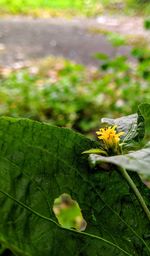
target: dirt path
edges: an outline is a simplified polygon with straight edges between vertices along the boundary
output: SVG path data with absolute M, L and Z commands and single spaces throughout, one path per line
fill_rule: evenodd
M 61 56 L 83 64 L 96 66 L 98 63 L 93 57 L 96 52 L 101 52 L 106 53 L 113 57 L 117 54 L 122 54 L 129 55 L 130 47 L 128 46 L 124 46 L 117 49 L 113 48 L 104 35 L 90 32 L 91 28 L 107 29 L 115 32 L 133 33 L 133 28 L 135 33 L 143 35 L 144 31 L 142 27 L 142 21 L 138 19 L 138 22 L 132 24 L 133 20 L 128 24 L 122 19 L 118 21 L 109 17 L 100 17 L 95 20 L 78 19 L 70 20 L 71 21 L 60 19 L 36 19 L 21 17 L 14 18 L 10 18 L 0 19 L 0 65 L 5 66 L 10 65 L 8 66 L 14 65 L 14 63 L 22 62 L 38 58 L 42 58 L 50 55 Z M 134 28 L 138 25 L 138 29 Z

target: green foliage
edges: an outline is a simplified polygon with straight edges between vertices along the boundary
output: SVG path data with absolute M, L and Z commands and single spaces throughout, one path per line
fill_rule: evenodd
M 127 3 L 128 11 L 132 13 L 133 14 L 134 14 L 134 10 L 137 10 L 135 11 L 139 14 L 145 15 L 145 16 L 149 15 L 150 8 L 150 4 L 149 0 L 127 0 Z
M 25 117 L 58 125 L 73 128 L 84 133 L 88 133 L 96 129 L 99 125 L 99 116 L 115 117 L 119 117 L 121 113 L 125 115 L 136 111 L 138 103 L 150 101 L 150 74 L 149 70 L 150 64 L 150 52 L 145 49 L 135 49 L 131 52 L 137 60 L 136 66 L 128 62 L 125 56 L 119 56 L 114 59 L 110 59 L 107 55 L 101 54 L 97 54 L 97 58 L 102 59 L 102 63 L 99 70 L 94 70 L 87 69 L 82 66 L 68 62 L 60 63 L 56 60 L 57 65 L 62 67 L 54 67 L 48 62 L 46 67 L 40 67 L 37 73 L 32 72 L 32 67 L 14 72 L 8 75 L 1 75 L 0 82 L 1 87 L 0 96 L 1 100 L 0 105 L 0 114 L 16 117 Z
M 59 255 L 61 250 L 61 256 L 88 255 L 86 256 L 116 255 L 149 256 L 150 248 L 149 232 L 150 228 L 149 223 L 135 196 L 122 176 L 112 168 L 108 173 L 101 165 L 101 170 L 92 170 L 89 168 L 86 156 L 81 154 L 84 150 L 96 147 L 97 143 L 86 138 L 68 129 L 54 127 L 47 124 L 22 119 L 0 118 L 0 192 L 0 241 L 4 248 L 8 248 L 16 255 L 40 256 Z M 82 210 L 83 215 L 87 222 L 87 227 L 86 232 L 80 232 L 73 229 L 67 229 L 59 225 L 56 220 L 52 210 L 54 199 L 64 193 L 70 194 L 72 198 L 78 202 Z M 142 183 L 136 174 L 132 174 L 133 178 L 141 193 L 149 205 L 149 191 Z
M 50 1 L 36 0 L 37 1 L 33 0 L 32 1 L 28 0 L 23 1 L 21 0 L 0 0 L 1 14 L 4 12 L 5 13 L 17 14 L 19 13 L 26 14 L 30 14 L 40 16 L 46 11 L 48 12 L 46 13 L 52 15 L 56 16 L 60 14 L 59 13 L 66 11 L 64 14 L 73 14 L 71 15 L 77 14 L 81 14 L 89 15 L 96 14 L 97 10 L 100 8 L 100 4 L 98 0 L 91 0 L 87 1 L 73 0 L 75 1 L 69 0 L 54 0 Z
M 69 0 L 49 0 L 51 1 L 45 0 L 46 1 L 40 0 L 24 0 L 26 1 L 18 0 L 0 0 L 0 14 L 21 14 L 37 16 L 49 16 L 76 15 L 81 15 L 91 16 L 100 15 L 104 11 L 109 11 L 112 13 L 117 12 L 127 14 L 137 14 L 138 12 L 142 12 L 142 14 L 149 13 L 150 4 L 149 6 L 149 0 L 119 0 L 121 1 L 115 0 L 73 0 L 75 1 Z
M 111 42 L 114 47 L 118 47 L 126 44 L 126 40 L 125 40 L 124 36 L 122 36 L 117 33 L 115 33 L 109 32 L 107 37 L 110 42 Z
M 9 77 L 1 79 L 1 90 L 0 95 L 2 100 L 0 114 L 3 115 L 7 115 L 15 117 L 26 117 L 42 121 L 46 121 L 61 126 L 73 127 L 78 130 L 84 131 L 88 131 L 95 127 L 98 122 L 98 117 L 99 107 L 102 103 L 98 101 L 99 95 L 97 91 L 99 87 L 94 85 L 94 81 L 90 82 L 87 79 L 85 69 L 81 66 L 69 63 L 66 63 L 64 67 L 59 71 L 52 71 L 48 69 L 47 74 L 42 77 L 41 71 L 36 75 L 30 74 L 30 70 L 28 71 L 25 70 L 14 73 L 12 73 Z M 49 75 L 50 71 L 53 75 Z
M 148 18 L 144 21 L 144 25 L 145 29 L 149 30 L 150 28 L 150 18 Z

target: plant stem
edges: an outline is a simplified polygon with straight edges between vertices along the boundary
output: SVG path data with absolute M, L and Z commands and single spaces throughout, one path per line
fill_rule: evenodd
M 127 172 L 124 168 L 120 168 L 118 169 L 122 172 L 121 173 L 128 183 L 134 192 L 137 198 L 143 209 L 149 220 L 150 222 L 150 211 L 147 206 L 144 199 L 141 194 L 137 187 L 136 186 L 134 182 Z

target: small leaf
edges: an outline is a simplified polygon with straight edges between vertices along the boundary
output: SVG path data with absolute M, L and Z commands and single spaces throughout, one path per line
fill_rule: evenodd
M 94 154 L 107 155 L 107 152 L 103 150 L 96 148 L 94 149 L 92 149 L 84 151 L 82 154 Z
M 104 61 L 108 60 L 108 55 L 100 52 L 99 52 L 95 54 L 96 59 L 103 61 Z
M 76 230 L 83 231 L 85 230 L 87 225 L 85 220 L 83 218 L 79 205 L 76 201 L 72 200 L 71 196 L 65 193 L 56 198 L 54 202 L 53 210 L 58 220 L 59 224 L 66 228 L 75 228 Z

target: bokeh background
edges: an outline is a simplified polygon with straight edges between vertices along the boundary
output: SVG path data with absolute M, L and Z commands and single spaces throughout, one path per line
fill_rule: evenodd
M 114 118 L 130 114 L 137 111 L 138 105 L 142 102 L 150 102 L 150 52 L 149 48 L 150 34 L 150 2 L 145 0 L 112 0 L 44 0 L 0 0 L 0 115 L 5 115 L 15 117 L 23 117 L 46 122 L 63 127 L 67 127 L 72 128 L 88 136 L 92 137 L 97 129 L 100 125 L 100 119 L 105 116 Z

